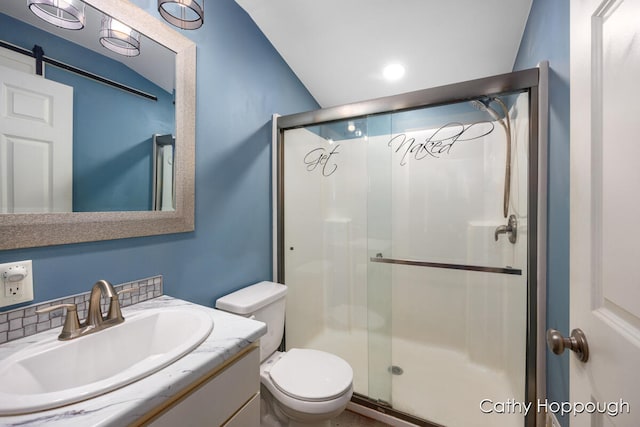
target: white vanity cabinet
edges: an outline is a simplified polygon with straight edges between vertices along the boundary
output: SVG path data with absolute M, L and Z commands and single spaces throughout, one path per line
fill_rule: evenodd
M 68 427 L 106 426 L 129 427 L 184 427 L 223 426 L 258 427 L 260 416 L 260 394 L 259 341 L 268 330 L 264 323 L 174 298 L 165 295 L 124 308 L 125 323 L 133 324 L 132 319 L 140 317 L 148 310 L 163 310 L 170 311 L 175 308 L 184 311 L 196 310 L 209 314 L 215 326 L 199 346 L 160 370 L 127 385 L 97 396 L 59 407 L 25 414 L 0 416 L 0 426 L 29 426 Z M 40 333 L 0 345 L 0 361 L 11 360 L 24 352 L 40 349 L 44 345 L 57 343 L 58 330 L 52 329 Z M 83 367 L 87 375 L 95 371 L 92 364 Z M 46 375 L 47 369 L 41 369 L 33 374 Z M 89 337 L 100 338 L 104 332 L 100 332 Z M 104 346 L 111 346 L 113 341 L 105 341 Z M 43 400 L 49 397 L 47 393 L 41 395 Z M 124 352 L 129 348 L 117 347 Z
M 155 427 L 195 427 L 214 426 L 237 427 L 258 427 L 260 423 L 260 410 L 259 347 L 255 344 L 229 361 L 221 368 L 198 380 L 186 390 L 171 401 L 168 406 L 164 406 L 151 413 L 140 425 Z

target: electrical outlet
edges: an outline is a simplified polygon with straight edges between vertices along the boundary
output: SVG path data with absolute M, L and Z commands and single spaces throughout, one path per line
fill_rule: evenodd
M 20 298 L 22 295 L 22 291 L 23 287 L 22 285 L 22 281 L 20 281 L 12 285 L 11 283 L 5 285 L 5 298 Z
M 32 260 L 23 261 L 0 264 L 0 307 L 7 306 L 34 300 L 33 291 L 33 285 L 32 264 Z

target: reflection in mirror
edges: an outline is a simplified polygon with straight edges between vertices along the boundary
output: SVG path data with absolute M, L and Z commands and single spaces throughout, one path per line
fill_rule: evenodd
M 27 0 L 27 6 L 35 15 L 47 22 L 58 27 L 67 29 L 76 30 L 84 28 L 85 22 L 85 4 L 80 0 Z
M 153 210 L 156 205 L 155 149 L 154 134 L 176 134 L 175 105 L 175 53 L 89 5 L 84 6 L 84 28 L 76 30 L 61 29 L 31 13 L 24 0 L 3 0 L 0 4 L 0 40 L 6 48 L 0 48 L 0 80 L 12 89 L 3 92 L 11 113 L 1 118 L 0 147 L 6 161 L 0 162 L 0 213 L 9 213 L 139 211 Z M 35 46 L 45 59 L 43 68 L 33 56 Z M 33 55 L 27 56 L 16 52 L 21 50 Z
M 51 164 L 59 165 L 55 155 L 45 163 L 46 153 L 36 144 L 7 143 L 7 128 L 0 122 L 0 162 L 18 151 L 20 161 L 12 167 L 11 173 L 28 177 L 39 185 L 24 192 L 12 191 L 11 197 L 18 195 L 25 202 L 24 206 L 32 206 L 30 199 L 45 187 L 41 181 L 43 176 L 53 175 L 53 188 L 64 196 L 60 199 L 67 204 L 45 209 L 28 208 L 0 215 L 0 250 L 4 250 L 194 231 L 195 127 L 196 105 L 196 44 L 191 40 L 128 0 L 86 0 L 87 20 L 83 30 L 68 30 L 54 27 L 27 11 L 26 0 L 1 0 L 0 5 L 0 38 L 10 43 L 11 51 L 6 58 L 0 54 L 1 69 L 21 70 L 21 76 L 68 87 L 70 78 L 81 83 L 73 88 L 71 137 L 57 137 L 71 147 L 61 151 L 72 162 L 54 170 L 71 171 L 70 176 L 60 178 L 48 170 Z M 166 197 L 173 201 L 173 210 L 154 210 L 154 150 L 153 136 L 157 135 L 175 135 L 172 166 L 173 194 Z M 140 55 L 126 58 L 103 47 L 98 40 L 102 13 L 140 33 Z M 17 100 L 11 114 L 40 117 L 41 122 L 57 122 L 61 110 L 51 107 L 51 97 L 30 96 L 36 91 L 14 90 L 12 96 Z M 39 73 L 41 63 L 13 50 L 30 50 L 37 44 L 33 57 L 41 57 L 46 66 L 44 79 Z M 31 18 L 29 25 L 46 25 L 48 30 L 33 28 L 26 35 L 12 26 L 23 25 Z M 13 5 L 25 15 L 24 21 L 8 13 Z M 81 86 L 92 84 L 93 88 L 81 103 Z M 163 59 L 157 62 L 146 55 L 155 49 Z M 92 46 L 86 46 L 71 37 L 90 38 Z M 89 6 L 100 12 L 90 19 Z M 54 81 L 53 76 L 66 76 L 67 81 Z M 0 188 L 0 201 L 10 194 Z M 6 113 L 6 103 L 0 101 L 0 109 Z M 36 135 L 35 141 L 46 141 L 43 137 Z M 37 40 L 35 34 L 47 35 Z
M 175 204 L 174 192 L 175 170 L 173 166 L 174 159 L 175 139 L 172 134 L 166 135 L 154 135 L 153 140 L 154 156 L 154 174 L 153 204 L 154 210 L 173 211 Z
M 107 15 L 103 15 L 101 22 L 100 37 L 100 43 L 106 48 L 121 55 L 131 57 L 140 55 L 140 35 L 138 32 Z

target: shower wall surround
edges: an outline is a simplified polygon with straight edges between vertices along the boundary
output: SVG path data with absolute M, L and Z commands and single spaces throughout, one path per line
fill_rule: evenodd
M 0 344 L 17 339 L 33 335 L 54 328 L 62 326 L 65 314 L 65 310 L 60 309 L 53 312 L 39 314 L 35 311 L 51 306 L 64 303 L 76 304 L 80 321 L 83 321 L 87 313 L 89 297 L 91 292 L 87 291 L 83 293 L 72 295 L 58 299 L 36 304 L 5 312 L 0 313 Z M 121 308 L 158 297 L 163 295 L 163 276 L 154 276 L 117 285 L 113 285 L 116 291 L 132 288 L 136 290 L 120 295 Z M 108 304 L 104 297 L 102 303 L 102 311 L 106 311 Z

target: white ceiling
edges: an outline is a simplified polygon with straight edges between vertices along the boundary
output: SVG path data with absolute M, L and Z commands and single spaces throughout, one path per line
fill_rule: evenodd
M 244 8 L 321 106 L 328 107 L 453 83 L 512 71 L 531 5 L 531 0 L 270 0 L 235 0 Z M 406 69 L 405 78 L 390 83 L 382 77 L 382 67 L 393 62 L 402 63 Z
M 175 53 L 141 34 L 141 54 L 135 57 L 126 57 L 113 52 L 103 47 L 99 42 L 99 34 L 101 23 L 102 13 L 87 4 L 85 10 L 86 20 L 85 27 L 81 30 L 67 30 L 56 27 L 42 20 L 30 11 L 25 0 L 0 0 L 0 12 L 19 20 L 94 51 L 122 63 L 171 94 L 175 86 Z M 47 57 L 46 41 L 41 42 Z

